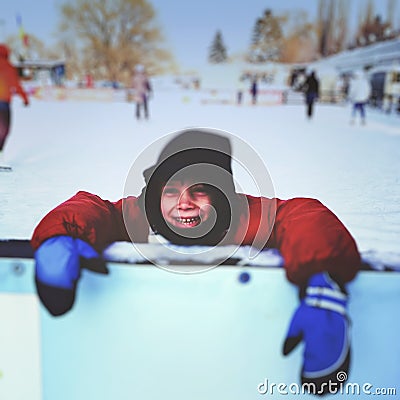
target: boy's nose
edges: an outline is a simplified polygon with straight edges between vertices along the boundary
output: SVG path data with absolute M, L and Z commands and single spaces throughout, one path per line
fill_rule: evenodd
M 194 207 L 193 206 L 191 195 L 189 190 L 184 190 L 180 195 L 178 201 L 178 208 L 182 209 L 186 209 Z

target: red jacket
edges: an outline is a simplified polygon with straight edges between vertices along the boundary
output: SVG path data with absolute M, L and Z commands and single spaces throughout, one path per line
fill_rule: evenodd
M 16 68 L 11 65 L 8 60 L 9 51 L 7 47 L 3 45 L 0 45 L 0 102 L 5 102 L 10 103 L 12 94 L 18 94 L 22 97 L 24 102 L 28 104 L 28 98 L 25 92 L 21 86 L 19 80 L 18 74 Z
M 333 213 L 317 200 L 305 198 L 296 198 L 288 200 L 271 199 L 246 195 L 237 195 L 246 197 L 249 206 L 247 210 L 240 211 L 238 228 L 231 236 L 233 244 L 252 245 L 258 231 L 262 234 L 257 242 L 265 243 L 264 247 L 277 248 L 283 257 L 287 276 L 290 281 L 299 285 L 304 284 L 310 276 L 318 272 L 327 271 L 339 282 L 347 282 L 354 278 L 360 266 L 360 257 L 355 241 L 341 222 Z M 90 193 L 81 191 L 48 213 L 35 229 L 31 242 L 34 249 L 38 248 L 42 242 L 51 237 L 59 235 L 67 235 L 87 241 L 98 251 L 102 251 L 108 244 L 118 241 L 130 241 L 129 236 L 125 227 L 122 211 L 122 206 L 130 221 L 134 222 L 135 231 L 134 236 L 136 242 L 144 243 L 148 241 L 149 225 L 136 197 L 129 197 L 113 203 Z M 269 225 L 272 224 L 272 231 L 269 237 Z

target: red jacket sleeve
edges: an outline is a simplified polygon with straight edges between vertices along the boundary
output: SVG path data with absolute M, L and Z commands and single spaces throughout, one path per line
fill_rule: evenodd
M 17 94 L 23 99 L 24 103 L 29 103 L 29 100 L 26 93 L 20 83 L 19 77 L 18 76 L 17 71 L 14 67 L 12 70 L 12 74 L 11 83 L 12 91 L 16 94 Z
M 294 198 L 294 199 L 278 202 L 275 224 L 272 233 L 272 238 L 284 259 L 287 277 L 290 281 L 299 285 L 305 284 L 309 277 L 317 272 L 328 271 L 334 279 L 342 284 L 354 278 L 361 265 L 360 256 L 355 241 L 349 232 L 335 214 L 317 200 L 304 198 Z
M 114 202 L 104 200 L 97 196 L 87 192 L 80 191 L 73 197 L 61 204 L 51 211 L 43 218 L 35 229 L 31 240 L 32 248 L 37 249 L 43 241 L 53 236 L 66 235 L 81 239 L 91 244 L 97 251 L 101 251 L 109 244 L 116 241 L 129 241 L 130 239 L 125 227 L 122 209 L 124 206 L 125 214 L 129 219 L 137 228 L 135 234 L 135 242 L 147 242 L 149 228 L 143 215 L 139 208 L 137 198 L 131 197 Z
M 10 102 L 12 94 L 16 94 L 20 95 L 25 103 L 29 103 L 29 100 L 24 90 L 21 85 L 16 68 L 11 65 L 8 61 L 4 60 L 0 60 L 0 69 L 2 72 L 0 79 L 0 101 L 5 101 Z

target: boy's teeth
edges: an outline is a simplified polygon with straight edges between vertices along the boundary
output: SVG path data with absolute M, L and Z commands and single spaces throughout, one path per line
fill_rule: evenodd
M 179 223 L 188 224 L 198 221 L 201 218 L 197 217 L 192 217 L 188 218 L 177 218 L 177 220 Z

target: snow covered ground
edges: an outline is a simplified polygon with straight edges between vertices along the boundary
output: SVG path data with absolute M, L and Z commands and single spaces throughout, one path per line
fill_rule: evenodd
M 227 131 L 242 139 L 258 152 L 265 163 L 272 178 L 276 196 L 282 198 L 305 196 L 318 198 L 335 212 L 355 237 L 362 251 L 371 250 L 399 253 L 400 225 L 400 116 L 385 115 L 375 110 L 367 109 L 367 126 L 350 125 L 350 105 L 333 105 L 317 104 L 314 118 L 310 121 L 306 119 L 304 105 L 249 105 L 249 97 L 241 107 L 234 104 L 203 103 L 204 92 L 164 89 L 158 91 L 156 85 L 154 98 L 150 102 L 150 121 L 135 121 L 134 105 L 125 102 L 53 101 L 32 100 L 30 107 L 24 109 L 19 98 L 14 99 L 12 129 L 6 148 L 6 155 L 14 171 L 0 174 L 0 238 L 29 238 L 35 226 L 47 212 L 79 190 L 88 190 L 112 201 L 123 197 L 126 177 L 132 164 L 146 147 L 161 137 L 173 131 L 192 126 L 211 127 Z M 241 181 L 243 189 L 251 194 L 254 190 L 251 182 Z M 148 159 L 149 166 L 157 157 L 156 153 Z M 143 181 L 138 179 L 137 192 L 132 194 L 138 194 Z

